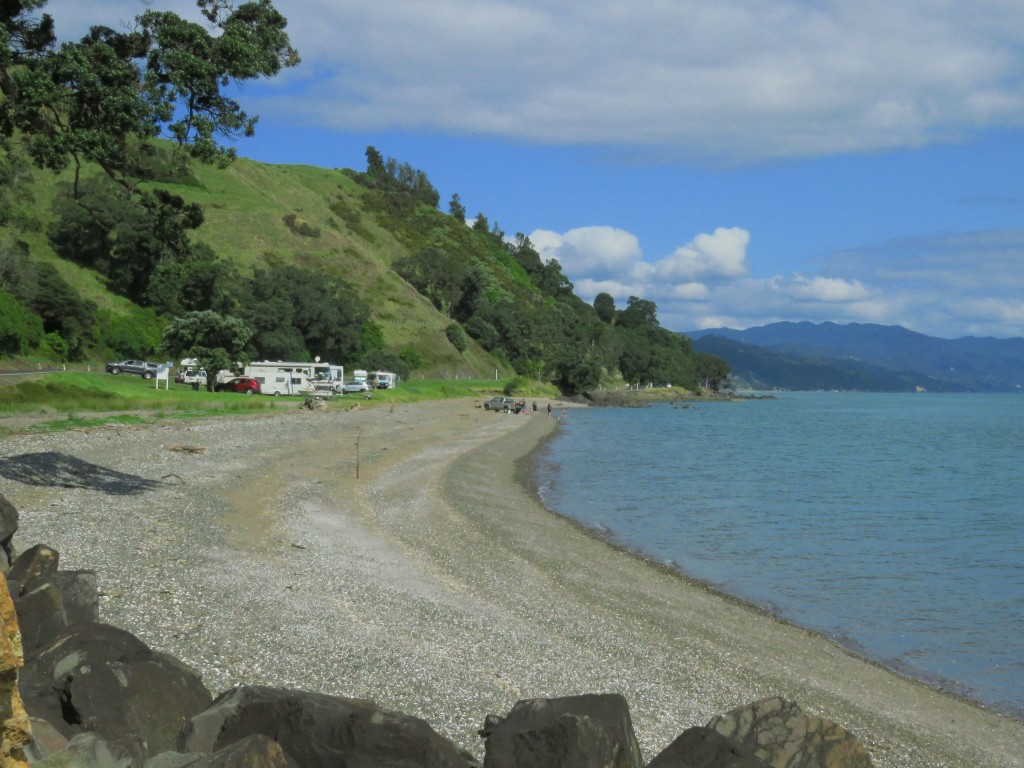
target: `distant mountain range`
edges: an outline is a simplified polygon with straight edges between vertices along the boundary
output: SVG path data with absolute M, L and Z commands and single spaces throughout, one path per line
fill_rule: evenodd
M 1003 339 L 970 337 L 947 339 L 932 337 L 894 325 L 782 322 L 743 330 L 720 328 L 688 332 L 695 350 L 723 357 L 732 366 L 734 384 L 757 389 L 898 391 L 991 392 L 1021 392 L 1024 385 L 1024 338 Z

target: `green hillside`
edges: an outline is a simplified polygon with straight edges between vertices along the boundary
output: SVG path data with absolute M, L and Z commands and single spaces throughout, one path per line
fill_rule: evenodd
M 517 375 L 552 382 L 568 393 L 619 382 L 672 382 L 696 390 L 699 378 L 714 387 L 724 380 L 728 367 L 692 352 L 689 340 L 659 328 L 654 303 L 635 298 L 620 311 L 607 295 L 603 313 L 579 299 L 556 261 L 544 263 L 525 236 L 507 237 L 480 216 L 471 224 L 440 210 L 425 174 L 389 160 L 390 170 L 380 175 L 307 166 L 277 166 L 239 159 L 224 168 L 196 164 L 186 174 L 168 172 L 171 147 L 159 145 L 142 192 L 163 195 L 172 202 L 147 209 L 93 168 L 85 168 L 73 197 L 71 172 L 26 171 L 0 228 L 8 274 L 21 268 L 21 302 L 43 319 L 45 334 L 32 349 L 3 350 L 9 366 L 31 354 L 48 359 L 99 362 L 108 357 L 169 357 L 162 333 L 180 314 L 211 309 L 263 328 L 245 350 L 246 358 L 308 359 L 316 355 L 350 367 L 364 367 L 382 359 L 407 368 L 405 374 L 428 378 L 482 378 Z M 281 296 L 260 300 L 259 278 L 277 290 L 292 279 L 313 284 L 335 280 L 353 307 L 363 307 L 361 341 L 349 337 L 348 354 L 325 352 L 308 329 L 284 327 L 294 320 L 279 320 Z M 202 211 L 202 225 L 167 234 L 160 230 L 160 215 L 176 217 L 192 203 Z M 132 237 L 143 251 L 160 246 L 151 267 L 132 265 L 132 260 L 155 257 L 131 250 Z M 288 336 L 291 344 L 266 347 L 267 339 Z M 204 291 L 193 297 L 194 280 L 206 281 Z M 12 152 L 6 159 L 8 170 L 18 161 Z M 18 299 L 18 278 L 8 292 Z
M 410 247 L 397 241 L 395 234 L 379 224 L 377 215 L 364 209 L 365 188 L 353 181 L 351 172 L 303 166 L 275 166 L 239 159 L 226 169 L 199 165 L 188 183 L 158 185 L 202 206 L 206 221 L 195 232 L 193 240 L 208 244 L 219 256 L 234 263 L 244 275 L 257 268 L 291 263 L 345 279 L 370 305 L 374 319 L 380 324 L 387 347 L 414 349 L 423 361 L 419 374 L 430 377 L 478 376 L 512 373 L 507 364 L 472 343 L 461 355 L 444 336 L 448 321 L 428 301 L 390 268 L 395 259 L 409 255 Z M 27 242 L 33 258 L 51 263 L 78 293 L 101 308 L 128 317 L 138 308 L 115 293 L 101 275 L 56 255 L 45 233 L 54 220 L 53 201 L 70 182 L 70 175 L 35 171 L 25 199 L 30 202 L 23 215 L 34 223 L 25 228 L 0 227 L 0 233 Z M 449 217 L 437 211 L 427 214 L 440 233 L 457 225 Z M 147 355 L 151 350 L 98 350 L 99 354 Z M 291 227 L 285 220 L 294 215 Z
M 30 362 L 90 363 L 112 358 L 178 359 L 195 356 L 209 371 L 236 367 L 252 359 L 324 360 L 354 368 L 387 368 L 402 375 L 446 379 L 512 377 L 549 382 L 568 395 L 624 382 L 717 388 L 729 373 L 724 361 L 693 352 L 689 339 L 660 328 L 653 302 L 632 296 L 622 310 L 604 293 L 591 306 L 578 298 L 557 261 L 543 261 L 526 236 L 499 231 L 482 213 L 469 223 L 456 194 L 445 211 L 425 172 L 366 147 L 366 171 L 268 165 L 237 158 L 223 140 L 253 133 L 257 121 L 232 99 L 230 85 L 274 75 L 301 62 L 284 31 L 288 22 L 267 3 L 209 7 L 204 13 L 211 26 L 197 25 L 169 12 L 142 12 L 131 31 L 98 26 L 79 42 L 57 44 L 49 18 L 28 12 L 42 4 L 15 4 L 0 15 L 0 324 L 0 366 L 15 367 Z

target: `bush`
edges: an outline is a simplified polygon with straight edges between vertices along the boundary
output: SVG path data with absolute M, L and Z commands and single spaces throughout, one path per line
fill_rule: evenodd
M 455 347 L 460 354 L 464 352 L 468 346 L 468 341 L 465 332 L 459 324 L 453 322 L 446 327 L 445 332 L 446 336 L 451 344 Z
M 14 355 L 27 353 L 38 346 L 43 337 L 43 322 L 6 291 L 0 290 L 0 355 Z
M 313 238 L 319 238 L 321 235 L 321 230 L 303 219 L 298 218 L 295 214 L 290 213 L 282 217 L 282 220 L 292 233 L 301 236 Z
M 507 382 L 503 389 L 503 394 L 506 396 L 514 396 L 528 384 L 527 380 L 521 377 L 515 377 Z

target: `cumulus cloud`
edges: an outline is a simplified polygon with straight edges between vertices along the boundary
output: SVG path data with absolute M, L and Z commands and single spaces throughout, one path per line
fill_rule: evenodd
M 562 265 L 580 295 L 589 301 L 600 292 L 611 294 L 621 309 L 629 296 L 640 296 L 656 302 L 662 326 L 680 331 L 722 327 L 744 328 L 785 320 L 799 320 L 893 324 L 940 336 L 976 335 L 1019 336 L 1024 330 L 1024 256 L 1024 231 L 983 232 L 936 237 L 905 238 L 854 251 L 836 253 L 821 261 L 818 274 L 793 273 L 754 277 L 746 256 L 751 235 L 741 228 L 721 229 L 700 234 L 661 260 L 645 260 L 637 239 L 630 233 L 607 227 L 572 229 L 572 237 L 542 230 L 530 236 L 543 259 L 572 254 Z
M 700 234 L 689 243 L 677 249 L 672 255 L 657 262 L 654 268 L 658 277 L 669 282 L 699 280 L 734 279 L 746 276 L 748 269 L 745 261 L 746 251 L 750 236 L 747 231 L 737 227 L 727 229 L 718 227 L 712 234 Z
M 534 230 L 529 237 L 534 246 L 546 261 L 554 257 L 562 266 L 564 271 L 583 274 L 596 279 L 613 275 L 628 274 L 641 260 L 643 254 L 636 236 L 623 230 L 607 226 L 578 227 L 561 234 L 547 230 Z
M 1020 124 L 1024 118 L 1024 4 L 993 0 L 906 0 L 896 3 L 879 0 L 781 0 L 771 3 L 689 0 L 639 6 L 628 0 L 467 0 L 391 0 L 385 4 L 357 0 L 275 0 L 304 63 L 250 96 L 259 112 L 273 111 L 315 125 L 349 131 L 424 130 L 497 137 L 547 144 L 589 144 L 654 155 L 736 162 L 918 146 L 982 127 Z M 113 24 L 145 10 L 142 0 L 84 4 L 77 0 L 51 0 L 47 8 L 57 19 L 62 36 L 79 36 L 91 22 Z M 153 6 L 197 17 L 193 1 L 157 0 Z

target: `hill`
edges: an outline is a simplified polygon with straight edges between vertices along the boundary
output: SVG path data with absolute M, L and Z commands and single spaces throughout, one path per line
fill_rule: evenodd
M 557 261 L 544 262 L 525 236 L 508 237 L 481 213 L 469 223 L 454 202 L 445 214 L 425 173 L 382 157 L 370 146 L 368 171 L 271 165 L 240 159 L 223 168 L 200 164 L 182 171 L 169 146 L 157 142 L 147 153 L 148 173 L 136 192 L 127 192 L 90 165 L 78 176 L 26 170 L 6 216 L 0 218 L 0 268 L 13 277 L 0 291 L 0 316 L 15 331 L 0 339 L 0 362 L 33 354 L 64 361 L 178 356 L 161 350 L 166 329 L 183 321 L 196 322 L 175 337 L 201 332 L 239 339 L 245 330 L 244 350 L 227 356 L 227 342 L 216 344 L 224 368 L 237 359 L 322 359 L 352 367 L 383 368 L 427 378 L 521 378 L 552 382 L 565 394 L 626 382 L 672 381 L 684 389 L 716 388 L 726 373 L 722 361 L 693 353 L 689 340 L 660 327 L 653 302 L 637 300 L 620 311 L 611 306 L 601 313 L 578 297 Z M 12 170 L 16 155 L 0 159 Z
M 933 391 L 1017 392 L 1024 383 L 1024 339 L 975 338 L 943 339 L 914 332 L 895 325 L 782 322 L 743 330 L 720 328 L 689 332 L 696 350 L 721 356 L 731 364 L 734 376 L 761 388 L 812 389 L 852 389 L 874 391 L 912 391 L 919 387 Z

